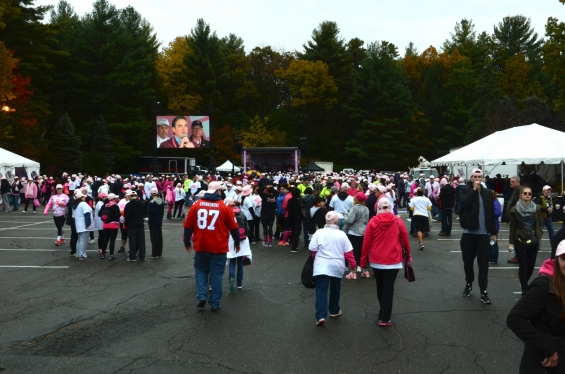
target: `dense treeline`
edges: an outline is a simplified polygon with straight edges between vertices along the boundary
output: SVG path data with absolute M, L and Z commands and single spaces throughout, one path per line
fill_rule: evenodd
M 543 38 L 532 29 L 529 18 L 522 15 L 504 17 L 490 32 L 476 30 L 471 19 L 457 21 L 453 31 L 441 46 L 431 46 L 420 53 L 411 43 L 401 55 L 398 46 L 388 41 L 344 40 L 336 22 L 324 21 L 315 29 L 300 51 L 282 51 L 266 46 L 246 50 L 243 40 L 235 35 L 219 36 L 200 18 L 186 36 L 180 36 L 166 46 L 160 46 L 151 24 L 131 6 L 119 10 L 107 0 L 96 0 L 90 13 L 79 17 L 65 0 L 52 7 L 34 6 L 33 0 L 0 0 L 0 99 L 4 110 L 0 116 L 0 146 L 40 161 L 46 172 L 82 170 L 100 174 L 108 170 L 134 171 L 138 156 L 152 154 L 155 133 L 150 112 L 158 100 L 157 109 L 196 114 L 209 113 L 212 104 L 216 161 L 231 159 L 236 135 L 244 146 L 296 146 L 306 138 L 310 158 L 363 168 L 402 169 L 414 164 L 418 154 L 432 159 L 493 132 L 534 122 L 565 131 L 565 23 L 549 17 Z

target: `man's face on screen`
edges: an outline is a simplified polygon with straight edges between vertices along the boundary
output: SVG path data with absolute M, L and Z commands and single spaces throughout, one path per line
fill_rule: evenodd
M 187 133 L 188 129 L 188 125 L 187 121 L 183 119 L 178 119 L 180 120 L 177 120 L 175 125 L 173 128 L 173 132 L 175 136 L 179 138 L 183 138 Z
M 161 138 L 165 138 L 168 136 L 169 128 L 169 127 L 165 125 L 160 125 L 162 126 L 158 126 L 158 136 Z
M 192 138 L 195 140 L 200 141 L 201 138 L 203 134 L 203 129 L 202 127 L 197 125 L 192 127 Z

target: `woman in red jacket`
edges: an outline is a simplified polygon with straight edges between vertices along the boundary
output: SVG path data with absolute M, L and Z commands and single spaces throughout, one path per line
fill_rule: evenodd
M 402 247 L 406 250 L 408 257 L 408 262 L 412 262 L 408 237 L 406 229 L 401 218 L 394 215 L 392 209 L 392 204 L 388 199 L 384 198 L 379 200 L 377 204 L 377 214 L 369 222 L 366 229 L 363 243 L 361 259 L 361 266 L 365 272 L 369 264 L 372 268 L 376 279 L 377 291 L 377 296 L 380 305 L 379 316 L 379 327 L 393 326 L 395 324 L 391 320 L 392 307 L 393 303 L 394 285 L 398 272 L 403 266 Z

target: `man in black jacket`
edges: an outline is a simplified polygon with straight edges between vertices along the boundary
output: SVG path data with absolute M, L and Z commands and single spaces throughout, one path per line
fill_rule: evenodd
M 454 206 L 455 200 L 455 190 L 453 186 L 446 181 L 445 177 L 440 183 L 440 192 L 439 197 L 441 202 L 442 222 L 442 230 L 438 234 L 438 236 L 451 236 L 452 224 L 452 211 Z
M 463 298 L 470 296 L 474 279 L 474 272 L 473 265 L 476 257 L 479 271 L 478 280 L 481 293 L 481 301 L 485 304 L 493 303 L 487 294 L 490 244 L 490 240 L 497 240 L 496 235 L 490 234 L 496 232 L 494 209 L 494 203 L 492 191 L 482 185 L 483 179 L 483 172 L 479 169 L 473 169 L 471 176 L 471 186 L 461 189 L 460 194 L 461 208 L 460 223 L 463 230 L 463 234 L 460 243 L 466 280 L 466 286 L 462 294 Z
M 136 192 L 131 192 L 130 199 L 124 210 L 124 226 L 127 227 L 129 244 L 130 249 L 129 254 L 128 261 L 136 262 L 136 256 L 139 251 L 139 260 L 144 261 L 146 253 L 144 230 L 144 220 L 145 204 L 141 201 L 140 201 Z

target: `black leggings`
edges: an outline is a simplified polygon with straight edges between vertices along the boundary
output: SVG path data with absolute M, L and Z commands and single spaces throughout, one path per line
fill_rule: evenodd
M 61 216 L 59 217 L 53 216 L 54 221 L 57 228 L 57 235 L 59 236 L 63 236 L 63 227 L 65 223 L 65 216 Z
M 174 212 L 173 213 L 173 218 L 176 214 L 178 218 L 179 217 L 182 215 L 182 207 L 184 203 L 184 200 L 179 200 L 175 202 Z M 177 208 L 178 210 L 178 216 L 177 213 Z
M 274 218 L 268 219 L 263 219 L 262 217 L 261 221 L 263 228 L 263 234 L 268 236 L 271 237 L 273 236 L 273 230 Z
M 110 245 L 110 255 L 113 255 L 114 253 L 115 244 L 118 232 L 118 229 L 104 229 L 104 234 L 103 236 L 104 240 L 102 248 L 104 254 L 106 251 L 108 247 L 108 242 Z
M 98 230 L 99 235 L 98 238 L 98 248 L 101 249 L 103 248 L 104 238 L 104 230 Z
M 252 231 L 251 229 L 249 230 L 253 232 L 253 235 L 256 241 L 259 241 L 260 239 L 260 225 L 261 227 L 260 217 L 253 215 L 253 223 L 254 225 Z
M 36 207 L 33 201 L 34 201 L 34 198 L 26 198 L 25 201 L 25 209 L 23 210 L 27 211 L 30 203 L 31 202 L 34 213 L 36 211 Z
M 534 271 L 535 264 L 539 248 L 534 249 L 530 250 L 525 250 L 522 243 L 517 240 L 514 242 L 516 258 L 518 259 L 519 263 L 518 275 L 522 290 L 524 293 L 528 288 L 528 282 Z
M 363 236 L 359 236 L 348 234 L 347 235 L 347 236 L 352 244 L 354 257 L 358 267 L 359 265 L 360 267 L 361 258 L 361 254 L 363 243 Z
M 302 229 L 302 220 L 298 219 L 290 219 L 290 226 L 292 230 L 292 250 L 297 250 Z
M 253 219 L 245 219 L 247 220 L 248 230 L 248 238 L 250 242 L 255 242 L 254 233 L 255 221 L 254 223 Z
M 379 320 L 386 322 L 390 321 L 392 312 L 394 289 L 394 285 L 399 269 L 377 269 L 373 268 L 376 280 L 377 291 L 377 295 L 380 306 L 379 315 Z

